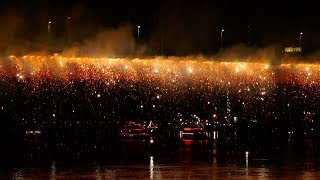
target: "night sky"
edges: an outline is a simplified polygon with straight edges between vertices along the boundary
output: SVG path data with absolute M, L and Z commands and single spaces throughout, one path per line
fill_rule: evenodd
M 218 51 L 220 43 L 220 32 L 221 28 L 225 29 L 223 39 L 225 48 L 241 43 L 255 47 L 265 47 L 273 45 L 290 46 L 299 46 L 299 33 L 303 31 L 303 46 L 306 52 L 316 52 L 320 46 L 320 12 L 316 3 L 310 3 L 302 1 L 278 1 L 274 0 L 246 1 L 229 0 L 221 1 L 212 0 L 202 1 L 175 1 L 167 0 L 163 1 L 153 0 L 114 0 L 92 1 L 86 0 L 58 1 L 36 0 L 12 1 L 7 0 L 0 3 L 0 23 L 2 24 L 0 32 L 0 48 L 8 48 L 8 46 L 20 46 L 20 44 L 28 45 L 39 48 L 43 47 L 47 39 L 47 22 L 52 20 L 52 37 L 57 47 L 66 46 L 67 37 L 69 44 L 80 43 L 106 29 L 115 28 L 128 23 L 131 27 L 130 32 L 136 41 L 137 37 L 136 26 L 141 25 L 140 41 L 148 47 L 151 52 L 159 53 L 162 39 L 164 43 L 164 50 L 169 54 L 194 54 L 199 53 L 210 54 Z M 68 15 L 72 19 L 67 21 Z

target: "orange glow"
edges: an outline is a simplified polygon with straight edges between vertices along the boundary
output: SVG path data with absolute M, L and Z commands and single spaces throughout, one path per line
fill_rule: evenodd
M 214 85 L 225 86 L 232 86 L 244 84 L 253 84 L 263 86 L 267 89 L 277 83 L 293 83 L 303 85 L 312 84 L 316 86 L 320 85 L 320 64 L 300 64 L 286 63 L 279 65 L 271 65 L 267 63 L 257 62 L 221 62 L 214 59 L 195 58 L 179 57 L 174 57 L 164 58 L 160 57 L 150 58 L 103 58 L 81 57 L 67 57 L 56 54 L 53 56 L 47 56 L 27 55 L 20 57 L 12 55 L 5 59 L 0 59 L 0 76 L 15 76 L 21 81 L 36 80 L 44 78 L 61 79 L 65 79 L 67 83 L 74 79 L 85 80 L 103 80 L 109 85 L 113 85 L 122 80 L 131 82 L 142 81 L 150 82 L 155 81 L 160 85 L 174 87 L 180 83 L 185 82 L 191 82 L 203 84 L 210 86 Z
M 204 129 L 202 128 L 183 128 L 184 131 L 202 131 Z

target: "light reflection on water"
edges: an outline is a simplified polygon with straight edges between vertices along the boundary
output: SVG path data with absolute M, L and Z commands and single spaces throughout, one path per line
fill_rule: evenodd
M 94 179 L 101 180 L 99 179 L 135 178 L 153 179 L 170 178 L 180 178 L 184 179 L 193 178 L 204 178 L 227 177 L 241 179 L 246 179 L 250 177 L 259 177 L 259 179 L 277 178 L 281 177 L 310 179 L 311 178 L 320 177 L 320 171 L 304 171 L 285 168 L 277 169 L 276 170 L 265 168 L 256 168 L 233 166 L 222 166 L 194 165 L 190 167 L 182 165 L 170 165 L 166 164 L 158 165 L 153 165 L 149 164 L 150 168 L 148 172 L 148 166 L 141 165 L 127 166 L 107 166 L 99 168 L 100 167 L 86 167 L 65 169 L 61 169 L 53 176 L 44 168 L 26 168 L 22 170 L 14 169 L 11 173 L 11 177 L 14 179 L 67 179 L 71 178 L 82 179 Z
M 176 150 L 176 152 L 165 154 L 158 153 L 160 150 L 152 152 L 152 156 L 145 153 L 140 154 L 130 153 L 128 148 L 129 156 L 107 159 L 71 162 L 58 161 L 52 160 L 47 163 L 42 164 L 34 161 L 26 163 L 13 168 L 9 168 L 7 172 L 0 171 L 0 175 L 9 179 L 73 179 L 126 179 L 130 178 L 157 179 L 177 178 L 181 179 L 196 178 L 212 179 L 217 177 L 224 178 L 238 179 L 257 178 L 261 179 L 280 178 L 284 177 L 289 179 L 294 178 L 312 179 L 320 177 L 320 161 L 314 155 L 315 152 L 312 144 L 309 140 L 304 141 L 304 152 L 294 150 L 295 146 L 288 144 L 286 152 L 277 151 L 276 157 L 281 156 L 281 159 L 277 159 L 273 155 L 269 156 L 244 150 L 240 153 L 232 154 L 226 149 L 220 148 L 217 141 L 199 140 L 182 140 Z

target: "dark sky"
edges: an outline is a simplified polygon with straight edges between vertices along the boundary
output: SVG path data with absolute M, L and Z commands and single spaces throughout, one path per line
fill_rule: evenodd
M 246 0 L 242 1 L 234 0 L 180 1 L 166 0 L 162 1 L 156 0 L 104 0 L 100 1 L 78 0 L 65 1 L 29 0 L 8 0 L 0 2 L 0 23 L 4 24 L 0 31 L 1 39 L 12 39 L 16 41 L 33 42 L 40 42 L 45 41 L 48 19 L 53 22 L 52 29 L 53 37 L 59 41 L 64 41 L 68 30 L 72 37 L 70 41 L 79 42 L 100 32 L 107 28 L 115 28 L 124 23 L 130 23 L 134 28 L 141 24 L 141 41 L 153 49 L 159 49 L 159 43 L 163 37 L 166 51 L 186 53 L 211 53 L 218 49 L 220 42 L 220 28 L 226 29 L 223 37 L 225 46 L 230 46 L 239 43 L 244 43 L 260 47 L 276 44 L 295 46 L 299 45 L 299 33 L 303 31 L 303 46 L 309 51 L 316 51 L 320 45 L 320 13 L 316 2 L 267 0 Z M 66 21 L 67 16 L 71 16 L 71 22 Z M 136 31 L 131 32 L 136 38 Z

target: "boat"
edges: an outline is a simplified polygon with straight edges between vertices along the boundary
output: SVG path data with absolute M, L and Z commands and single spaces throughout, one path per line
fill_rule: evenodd
M 147 129 L 142 125 L 134 122 L 130 122 L 124 126 L 120 128 L 120 131 L 119 136 L 122 138 L 132 138 L 143 139 L 150 138 L 150 134 L 149 134 Z
M 205 130 L 205 128 L 200 125 L 193 124 L 189 124 L 184 126 L 183 126 L 181 134 L 183 134 L 180 136 L 184 139 L 203 139 L 207 138 L 207 134 Z

